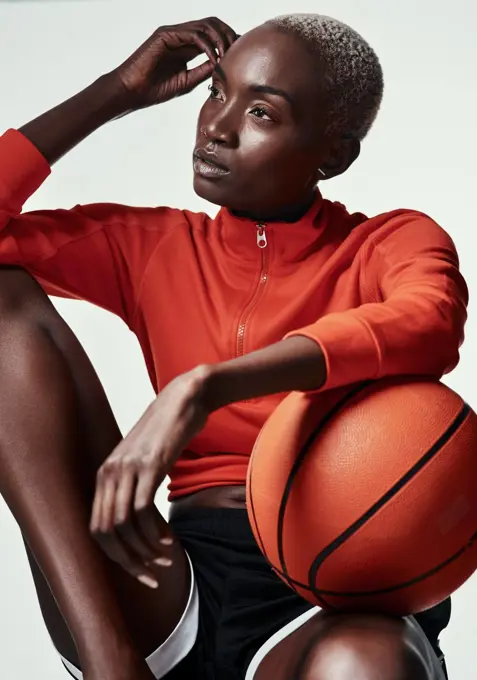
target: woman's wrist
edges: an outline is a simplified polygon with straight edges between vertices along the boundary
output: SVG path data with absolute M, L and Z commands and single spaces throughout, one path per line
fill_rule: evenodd
M 50 165 L 54 163 L 80 142 L 104 124 L 127 113 L 131 107 L 130 97 L 118 78 L 111 72 L 102 76 L 82 91 L 21 127 L 20 130 L 44 156 Z

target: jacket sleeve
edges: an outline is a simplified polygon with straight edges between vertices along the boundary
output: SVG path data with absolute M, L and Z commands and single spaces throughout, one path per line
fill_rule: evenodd
M 453 243 L 449 235 L 428 217 L 414 215 L 371 242 L 363 258 L 363 272 L 373 301 L 343 312 L 326 315 L 311 325 L 296 330 L 286 336 L 303 335 L 316 341 L 321 347 L 326 361 L 327 377 L 320 391 L 367 380 L 396 375 L 427 375 L 439 378 L 457 365 L 467 316 L 468 292 L 466 284 L 459 271 L 458 257 Z
M 46 210 L 21 213 L 24 202 L 34 193 L 50 173 L 50 167 L 39 151 L 19 131 L 9 130 L 0 139 L 0 264 L 18 265 L 28 270 L 49 294 L 86 300 L 116 314 L 128 323 L 133 313 L 137 280 L 142 274 L 152 239 L 145 243 L 139 227 L 141 210 L 108 203 L 85 206 L 78 206 L 70 210 Z

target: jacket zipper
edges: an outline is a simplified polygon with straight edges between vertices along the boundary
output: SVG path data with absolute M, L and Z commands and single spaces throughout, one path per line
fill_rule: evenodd
M 247 324 L 253 312 L 257 306 L 263 294 L 265 286 L 268 280 L 269 256 L 267 246 L 268 244 L 266 232 L 266 226 L 263 222 L 256 225 L 256 234 L 257 246 L 260 250 L 261 259 L 259 280 L 255 292 L 244 310 L 239 321 L 237 333 L 236 357 L 244 355 L 244 343 Z

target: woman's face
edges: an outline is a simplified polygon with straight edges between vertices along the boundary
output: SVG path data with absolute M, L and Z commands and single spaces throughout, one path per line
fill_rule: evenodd
M 318 62 L 295 36 L 286 34 L 268 26 L 261 26 L 240 38 L 224 56 L 214 74 L 210 88 L 210 95 L 200 111 L 194 155 L 194 190 L 202 198 L 235 211 L 253 215 L 277 215 L 288 208 L 297 207 L 309 202 L 319 176 L 318 169 L 329 153 L 329 143 L 324 134 L 323 98 L 320 94 L 321 75 Z M 202 162 L 199 157 L 210 160 L 211 164 Z

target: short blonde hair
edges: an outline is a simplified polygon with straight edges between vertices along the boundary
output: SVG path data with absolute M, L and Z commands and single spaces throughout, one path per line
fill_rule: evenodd
M 318 14 L 290 14 L 276 17 L 265 23 L 288 32 L 292 32 L 302 39 L 323 61 L 326 71 L 327 94 L 330 98 L 329 127 L 331 131 L 354 136 L 361 140 L 367 135 L 375 119 L 381 104 L 384 85 L 381 64 L 375 52 L 359 33 L 344 23 L 330 17 Z

